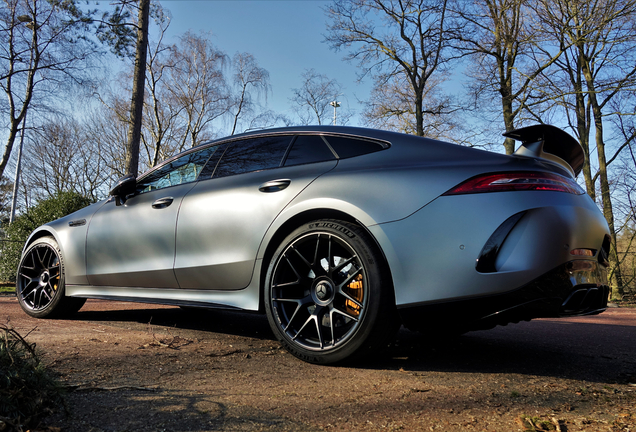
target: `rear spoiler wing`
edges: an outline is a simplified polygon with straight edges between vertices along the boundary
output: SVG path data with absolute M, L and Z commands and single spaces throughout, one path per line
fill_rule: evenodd
M 564 167 L 576 177 L 580 172 L 583 166 L 585 158 L 583 150 L 578 141 L 566 132 L 556 127 L 549 125 L 541 124 L 514 130 L 503 134 L 504 137 L 510 138 L 522 142 L 521 146 L 514 152 L 514 155 L 532 157 L 545 159 L 556 163 Z

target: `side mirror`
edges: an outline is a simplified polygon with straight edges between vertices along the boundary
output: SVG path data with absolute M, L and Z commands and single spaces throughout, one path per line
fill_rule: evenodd
M 120 178 L 112 188 L 109 193 L 109 195 L 115 197 L 117 207 L 126 203 L 126 197 L 136 191 L 136 178 L 133 174 L 129 174 L 125 176 Z

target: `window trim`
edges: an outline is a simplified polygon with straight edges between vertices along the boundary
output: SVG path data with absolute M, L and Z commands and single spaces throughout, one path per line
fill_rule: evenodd
M 199 151 L 209 147 L 228 144 L 216 165 L 210 177 L 212 179 L 220 161 L 224 157 L 225 153 L 235 142 L 247 139 L 282 136 L 291 136 L 292 140 L 278 168 L 283 167 L 288 154 L 297 137 L 303 135 L 313 135 L 322 137 L 324 142 L 330 136 L 355 139 L 377 143 L 383 147 L 381 151 L 385 150 L 391 147 L 391 142 L 381 139 L 364 136 L 348 133 L 314 130 L 316 131 L 294 131 L 292 127 L 292 130 L 285 131 L 267 132 L 227 137 L 219 140 L 203 143 L 197 146 L 177 154 L 164 161 L 158 165 L 149 169 L 137 177 L 137 181 L 143 180 L 149 174 L 178 158 L 193 152 Z M 334 154 L 336 160 L 347 159 L 339 157 L 333 148 L 326 142 L 329 148 Z M 200 174 L 194 182 L 200 181 Z M 207 159 L 206 166 L 210 159 Z

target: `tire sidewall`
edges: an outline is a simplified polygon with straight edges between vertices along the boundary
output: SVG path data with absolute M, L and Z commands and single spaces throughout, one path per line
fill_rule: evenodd
M 372 250 L 372 240 L 353 225 L 348 223 L 334 220 L 320 220 L 307 223 L 298 228 L 285 238 L 276 250 L 271 259 L 266 274 L 264 290 L 264 302 L 268 321 L 275 335 L 285 348 L 295 356 L 307 362 L 319 364 L 336 363 L 353 356 L 366 346 L 381 309 L 383 299 L 382 292 L 383 277 L 380 267 L 382 263 L 378 253 Z M 288 246 L 303 236 L 318 232 L 330 234 L 338 237 L 352 248 L 358 256 L 365 270 L 367 281 L 367 304 L 361 318 L 361 322 L 345 343 L 337 347 L 329 349 L 323 352 L 307 349 L 297 344 L 286 334 L 281 329 L 271 300 L 272 296 L 272 279 L 278 263 Z

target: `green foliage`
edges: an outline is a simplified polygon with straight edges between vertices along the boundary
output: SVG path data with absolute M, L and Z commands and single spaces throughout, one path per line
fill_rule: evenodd
M 52 412 L 54 408 L 63 406 L 62 388 L 48 373 L 42 365 L 34 344 L 30 344 L 15 330 L 4 325 L 0 325 L 0 417 L 5 424 L 9 426 L 9 430 L 21 431 L 36 427 L 42 417 Z
M 14 222 L 5 229 L 6 236 L 0 260 L 0 280 L 14 282 L 16 278 L 17 269 L 24 244 L 28 237 L 37 227 L 72 213 L 92 203 L 90 199 L 76 192 L 61 192 L 53 196 L 40 202 L 25 213 L 15 218 Z
M 139 25 L 136 15 L 139 10 L 139 0 L 116 0 L 109 2 L 113 9 L 102 13 L 101 19 L 92 19 L 92 14 L 90 20 L 96 24 L 96 35 L 100 42 L 109 47 L 112 53 L 118 57 L 124 59 L 134 59 L 136 55 L 137 33 Z M 159 25 L 170 20 L 159 3 L 151 2 L 150 6 L 149 15 Z
M 110 11 L 104 12 L 97 28 L 97 36 L 100 41 L 110 47 L 113 54 L 121 58 L 134 57 L 135 51 L 136 35 L 135 26 L 130 22 L 131 18 L 131 13 L 126 7 L 126 1 L 123 4 L 115 5 L 114 11 Z

